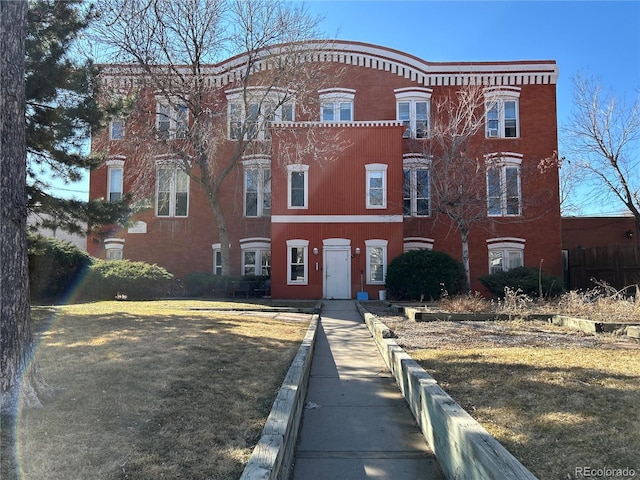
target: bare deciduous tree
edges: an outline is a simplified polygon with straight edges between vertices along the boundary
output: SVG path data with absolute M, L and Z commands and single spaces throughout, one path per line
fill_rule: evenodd
M 450 220 L 451 230 L 457 230 L 461 240 L 461 257 L 465 275 L 465 291 L 470 292 L 471 278 L 469 250 L 469 234 L 475 228 L 489 229 L 494 224 L 532 221 L 549 212 L 549 193 L 530 194 L 526 199 L 521 196 L 522 178 L 546 174 L 557 169 L 559 164 L 556 151 L 545 158 L 521 158 L 519 164 L 510 165 L 504 161 L 506 152 L 488 151 L 486 142 L 479 141 L 485 126 L 485 109 L 494 106 L 492 96 L 484 84 L 470 84 L 452 90 L 451 94 L 432 101 L 432 120 L 428 141 L 424 143 L 424 156 L 430 164 L 431 186 L 431 211 L 437 223 L 439 215 Z
M 614 204 L 619 202 L 636 218 L 636 225 L 640 224 L 640 135 L 640 98 L 630 105 L 604 91 L 601 82 L 581 75 L 574 77 L 573 105 L 574 109 L 565 130 L 567 154 L 571 161 L 581 172 L 584 185 L 591 188 L 591 198 L 601 204 Z
M 304 68 L 308 61 L 322 52 L 324 44 L 317 41 L 319 19 L 310 16 L 303 5 L 271 0 L 105 0 L 101 5 L 102 26 L 95 37 L 104 45 L 109 45 L 115 63 L 104 72 L 123 79 L 129 76 L 148 92 L 154 92 L 155 100 L 139 98 L 138 124 L 147 124 L 147 130 L 135 132 L 139 142 L 137 158 L 147 160 L 139 164 L 136 183 L 139 197 L 150 196 L 149 188 L 155 182 L 155 161 L 163 155 L 179 161 L 179 168 L 204 190 L 215 218 L 221 248 L 222 274 L 230 274 L 229 237 L 226 216 L 220 201 L 221 186 L 246 155 L 269 155 L 271 147 L 269 126 L 274 122 L 293 119 L 290 109 L 295 97 L 306 100 L 295 104 L 297 114 L 305 118 L 304 108 L 314 108 L 307 101 L 310 91 L 317 93 L 328 77 L 319 63 L 312 68 Z M 164 116 L 166 127 L 156 121 L 156 100 L 166 106 Z M 233 98 L 233 111 L 227 108 L 228 98 Z M 229 61 L 221 61 L 235 54 Z
M 425 157 L 431 161 L 431 209 L 435 216 L 444 215 L 459 232 L 461 243 L 461 256 L 465 274 L 465 291 L 469 292 L 471 283 L 468 239 L 470 230 L 477 224 L 487 220 L 485 162 L 469 151 L 471 139 L 484 127 L 484 95 L 482 85 L 471 85 L 460 88 L 452 94 L 433 102 L 432 123 L 430 131 L 430 141 L 426 143 Z

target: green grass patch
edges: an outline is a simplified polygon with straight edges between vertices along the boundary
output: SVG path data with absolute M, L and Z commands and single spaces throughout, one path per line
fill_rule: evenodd
M 105 302 L 67 306 L 34 308 L 34 324 L 41 342 L 37 356 L 43 378 L 60 392 L 41 410 L 23 410 L 15 429 L 16 459 L 24 479 L 161 479 L 231 479 L 239 477 L 259 436 L 278 389 L 307 329 L 310 316 L 259 312 L 243 312 L 240 304 L 235 304 L 238 311 L 214 311 L 230 305 L 201 301 L 159 301 L 155 302 Z M 4 451 L 2 478 L 10 478 L 11 465 Z M 3 431 L 5 446 L 7 432 Z

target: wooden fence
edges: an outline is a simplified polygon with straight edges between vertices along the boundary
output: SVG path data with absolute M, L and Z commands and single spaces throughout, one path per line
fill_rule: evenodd
M 568 251 L 567 268 L 567 287 L 572 290 L 580 290 L 592 289 L 595 285 L 592 279 L 604 281 L 619 290 L 630 285 L 640 284 L 640 246 L 605 246 L 601 247 L 579 248 Z

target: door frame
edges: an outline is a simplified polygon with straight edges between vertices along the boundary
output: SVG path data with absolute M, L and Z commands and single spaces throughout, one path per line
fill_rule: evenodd
M 334 252 L 338 251 L 346 253 L 349 260 L 347 268 L 347 286 L 348 290 L 346 299 L 352 299 L 351 284 L 351 264 L 350 260 L 351 256 L 351 240 L 342 238 L 331 238 L 329 239 L 323 239 L 323 298 L 327 298 L 327 260 L 327 252 Z

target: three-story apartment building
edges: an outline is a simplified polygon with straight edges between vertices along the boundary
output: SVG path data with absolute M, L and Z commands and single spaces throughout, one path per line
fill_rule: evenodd
M 431 141 L 436 105 L 470 85 L 480 85 L 482 127 L 470 138 L 467 155 L 478 159 L 475 172 L 483 192 L 474 200 L 485 214 L 468 234 L 471 289 L 482 291 L 479 276 L 524 265 L 544 267 L 545 272 L 561 276 L 561 232 L 557 166 L 550 164 L 542 173 L 537 165 L 557 151 L 556 84 L 558 73 L 555 61 L 541 61 L 432 63 L 392 49 L 354 42 L 333 41 L 321 55 L 310 56 L 304 68 L 331 67 L 320 88 L 303 98 L 297 94 L 269 110 L 246 101 L 246 88 L 239 87 L 233 69 L 242 64 L 242 55 L 210 68 L 210 83 L 216 86 L 213 104 L 219 113 L 210 128 L 223 134 L 216 154 L 231 155 L 240 139 L 249 134 L 265 148 L 247 148 L 221 187 L 220 204 L 226 216 L 232 274 L 269 274 L 273 298 L 354 298 L 359 290 L 376 299 L 385 286 L 386 268 L 393 258 L 410 249 L 423 248 L 441 250 L 461 259 L 461 245 L 455 222 L 438 212 L 432 193 L 432 182 L 438 174 L 425 146 Z M 90 174 L 90 197 L 116 199 L 146 183 L 146 208 L 135 214 L 129 227 L 122 229 L 108 228 L 88 241 L 89 253 L 102 258 L 139 260 L 160 264 L 179 277 L 192 272 L 221 272 L 221 239 L 206 193 L 190 173 L 171 160 L 171 153 L 158 154 L 150 164 L 138 126 L 147 115 L 158 136 L 179 143 L 189 134 L 192 118 L 187 107 L 165 104 L 145 83 L 112 67 L 104 75 L 105 83 L 128 94 L 135 90 L 146 107 L 126 119 L 113 119 L 108 130 L 95 134 L 92 149 L 105 153 L 105 164 Z

